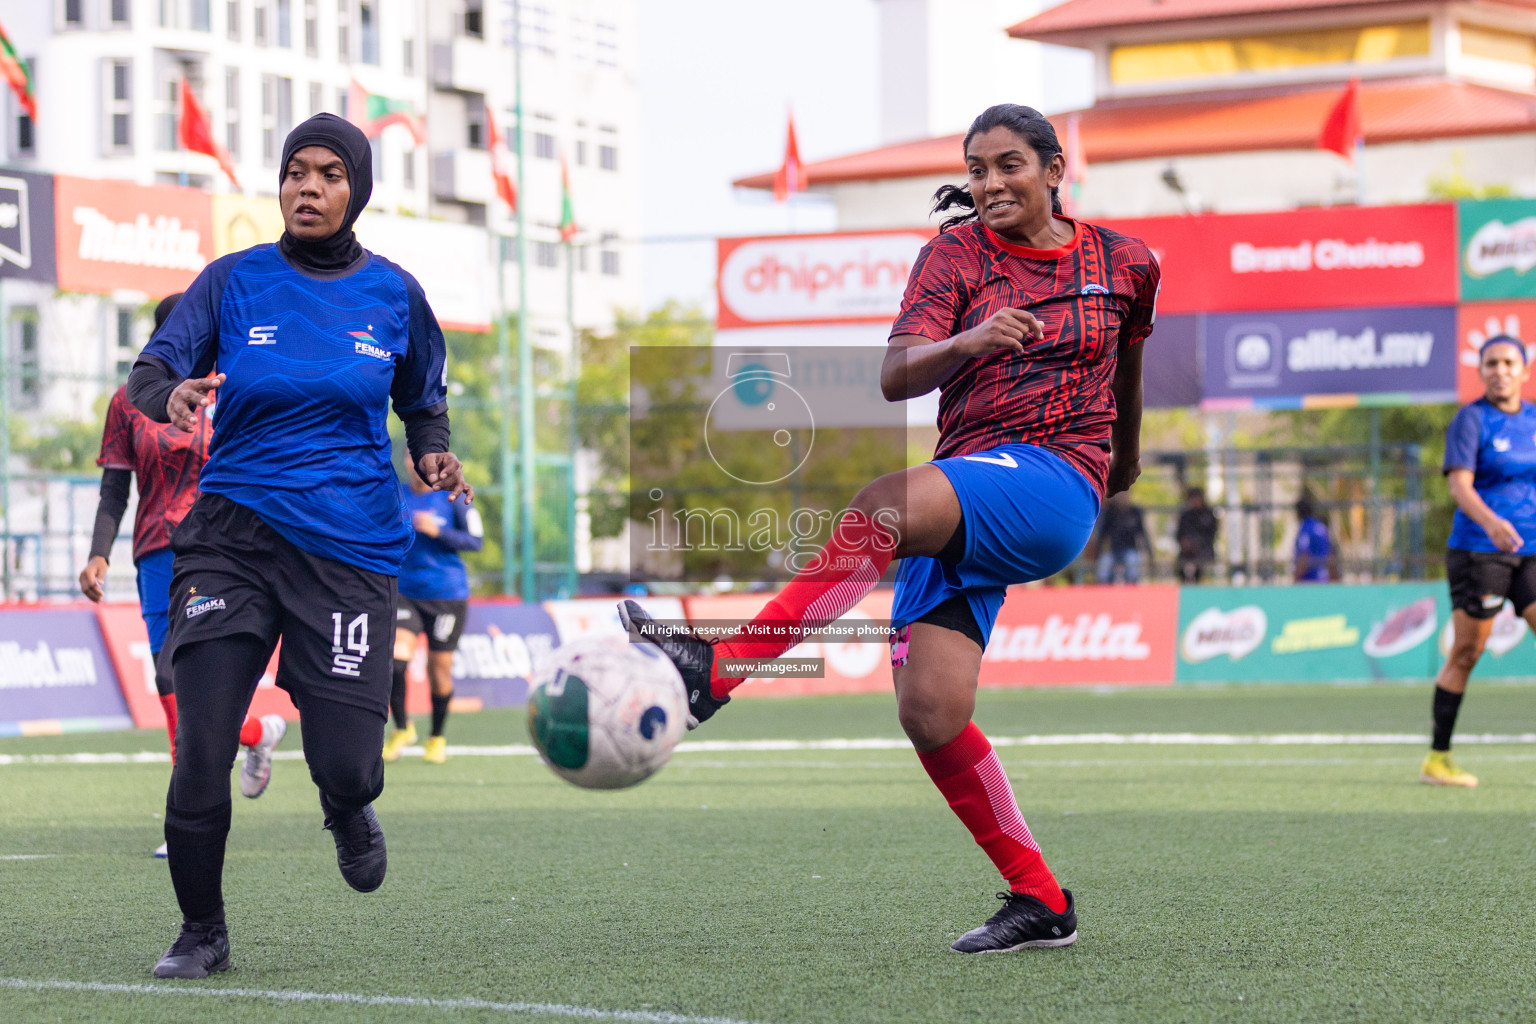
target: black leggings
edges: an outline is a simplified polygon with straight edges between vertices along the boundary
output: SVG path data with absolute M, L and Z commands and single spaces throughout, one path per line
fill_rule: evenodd
M 239 745 L 239 732 L 257 682 L 270 656 L 272 647 L 254 635 L 238 634 L 178 647 L 172 664 L 177 698 L 176 758 L 168 791 L 165 829 L 172 880 L 186 921 L 213 922 L 223 919 L 221 881 L 224 848 L 230 824 L 230 773 Z M 304 752 L 312 778 L 332 811 L 354 811 L 377 799 L 383 788 L 382 748 L 385 719 L 375 711 L 308 696 L 298 686 L 293 697 L 300 713 Z

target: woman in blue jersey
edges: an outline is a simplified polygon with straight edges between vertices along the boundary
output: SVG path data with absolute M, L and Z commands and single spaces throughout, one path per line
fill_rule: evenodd
M 1525 345 L 1514 337 L 1499 334 L 1485 342 L 1480 352 L 1479 372 L 1485 389 L 1484 397 L 1461 408 L 1448 428 L 1443 469 L 1457 508 L 1447 550 L 1447 572 L 1452 604 L 1453 642 L 1436 680 L 1432 708 L 1434 726 L 1432 748 L 1423 762 L 1420 779 L 1427 784 L 1474 787 L 1478 778 L 1460 769 L 1450 756 L 1450 739 L 1470 673 L 1482 654 L 1497 615 L 1506 601 L 1536 629 L 1536 407 L 1521 400 L 1522 387 L 1529 375 Z
M 452 663 L 465 624 L 470 588 L 460 551 L 481 551 L 483 534 L 479 513 L 465 504 L 450 501 L 446 494 L 429 487 L 406 459 L 407 505 L 415 535 L 400 572 L 391 709 L 396 727 L 383 749 L 383 761 L 394 762 L 418 736 L 406 713 L 406 673 L 420 635 L 427 634 L 427 673 L 431 696 L 431 731 L 422 756 L 429 763 L 440 764 L 446 761 L 445 721 L 453 694 Z
M 393 466 L 386 420 L 390 404 L 405 423 L 407 444 L 424 480 L 455 498 L 472 496 L 448 447 L 444 340 L 421 288 L 407 272 L 358 245 L 352 227 L 371 194 L 371 151 L 361 131 L 340 118 L 321 113 L 292 130 L 282 152 L 279 201 L 286 228 L 280 240 L 219 258 L 202 271 L 138 360 L 128 382 L 129 398 L 147 417 L 188 429 L 218 388 L 219 423 L 200 480 L 201 495 L 171 538 L 175 555 L 168 643 L 179 713 L 177 748 L 164 821 L 170 872 L 183 919 L 181 934 L 153 969 L 156 977 L 201 978 L 230 967 L 221 878 L 230 818 L 229 774 L 250 689 L 281 639 L 278 680 L 300 711 L 304 752 L 347 884 L 366 893 L 382 885 L 386 867 L 385 839 L 371 804 L 383 789 L 382 739 L 387 715 L 397 573 L 412 539 Z

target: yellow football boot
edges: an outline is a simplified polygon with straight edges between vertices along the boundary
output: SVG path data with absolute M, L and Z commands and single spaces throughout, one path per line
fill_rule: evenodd
M 1453 786 L 1471 788 L 1478 786 L 1477 777 L 1459 768 L 1451 757 L 1449 751 L 1432 751 L 1427 755 L 1421 767 L 1420 781 L 1430 785 Z
M 423 757 L 426 762 L 434 764 L 442 764 L 447 760 L 446 745 L 446 738 L 442 736 L 429 736 L 425 743 Z
M 395 728 L 383 747 L 382 759 L 386 762 L 394 762 L 398 760 L 406 747 L 416 742 L 418 736 L 413 722 L 404 729 Z

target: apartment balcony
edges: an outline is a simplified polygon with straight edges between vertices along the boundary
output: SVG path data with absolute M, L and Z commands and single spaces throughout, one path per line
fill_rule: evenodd
M 490 154 L 483 150 L 461 148 L 434 154 L 431 159 L 430 182 L 433 195 L 436 199 L 468 203 L 487 204 L 495 197 Z
M 434 42 L 431 47 L 431 84 L 440 89 L 482 94 L 489 91 L 493 78 L 493 61 L 491 49 L 484 40 L 461 36 L 445 42 Z

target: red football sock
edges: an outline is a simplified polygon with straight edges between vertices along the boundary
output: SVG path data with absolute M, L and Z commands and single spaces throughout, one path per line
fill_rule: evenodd
M 1021 814 L 1008 779 L 989 741 L 973 721 L 953 740 L 937 750 L 918 754 L 923 766 L 955 812 L 1010 885 L 1011 891 L 1036 897 L 1058 914 L 1066 908 L 1066 898 L 1045 862 Z
M 801 641 L 805 635 L 819 630 L 845 614 L 872 590 L 891 562 L 897 541 L 888 527 L 858 512 L 847 511 L 837 523 L 827 544 L 764 608 L 740 636 L 718 643 L 715 650 L 715 671 L 710 690 L 715 697 L 723 697 L 743 681 L 740 677 L 721 676 L 718 667 L 722 658 L 775 658 Z M 767 637 L 752 635 L 753 626 L 767 629 Z
M 172 761 L 174 765 L 176 751 L 176 744 L 175 739 L 177 715 L 175 694 L 159 695 L 159 700 L 164 712 Z
M 244 746 L 254 746 L 261 742 L 263 735 L 263 726 L 259 719 L 248 715 L 243 722 L 239 739 L 240 744 Z

